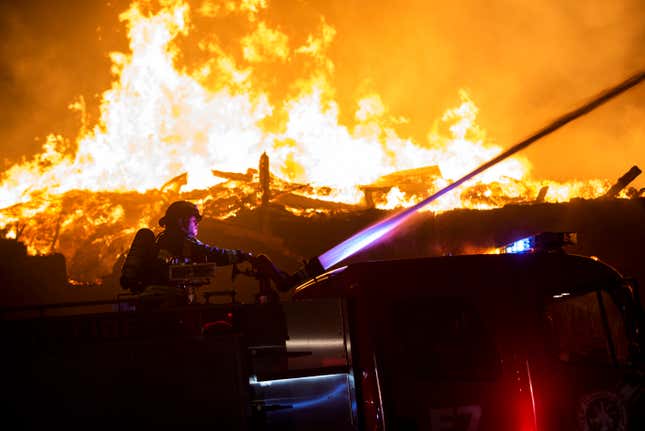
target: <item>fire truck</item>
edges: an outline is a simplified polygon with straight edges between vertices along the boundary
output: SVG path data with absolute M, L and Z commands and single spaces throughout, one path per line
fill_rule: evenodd
M 1 407 L 4 421 L 28 429 L 55 425 L 78 427 L 211 427 L 224 430 L 416 430 L 448 431 L 645 430 L 645 409 L 643 315 L 636 284 L 597 259 L 564 253 L 562 246 L 573 239 L 571 234 L 549 233 L 522 239 L 491 254 L 358 262 L 323 271 L 293 288 L 289 302 L 202 304 L 176 306 L 140 307 L 139 298 L 130 296 L 114 301 L 54 305 L 35 316 L 25 309 L 4 310 L 0 324 L 3 343 Z M 66 307 L 74 313 L 49 313 Z M 111 308 L 107 311 L 95 312 L 98 306 Z

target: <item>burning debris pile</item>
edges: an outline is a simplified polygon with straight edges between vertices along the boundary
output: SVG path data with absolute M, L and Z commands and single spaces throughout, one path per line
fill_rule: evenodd
M 108 276 L 115 270 L 114 265 L 127 249 L 138 228 L 147 227 L 159 230 L 157 221 L 169 203 L 176 200 L 188 200 L 198 203 L 204 215 L 206 228 L 210 220 L 214 231 L 202 230 L 202 238 L 223 246 L 238 247 L 235 237 L 244 242 L 253 237 L 254 250 L 265 251 L 267 247 L 290 257 L 293 263 L 307 256 L 299 246 L 289 251 L 289 232 L 281 232 L 278 238 L 271 228 L 274 219 L 288 219 L 293 225 L 295 219 L 337 220 L 345 218 L 357 218 L 356 230 L 363 223 L 388 214 L 387 210 L 374 208 L 375 195 L 396 184 L 403 184 L 403 190 L 424 189 L 423 177 L 437 175 L 437 169 L 426 168 L 389 175 L 365 189 L 364 199 L 359 205 L 328 201 L 308 196 L 324 196 L 324 191 L 308 185 L 290 183 L 271 176 L 269 181 L 263 183 L 259 178 L 269 175 L 252 168 L 244 174 L 215 172 L 227 180 L 207 189 L 179 192 L 185 174 L 168 183 L 160 190 L 153 190 L 143 193 L 70 191 L 58 197 L 50 197 L 6 208 L 1 211 L 4 218 L 17 220 L 4 228 L 4 236 L 23 242 L 33 254 L 61 253 L 66 256 L 70 278 L 86 282 L 102 283 L 101 278 Z M 495 202 L 497 207 L 512 204 L 535 204 L 535 195 L 528 199 L 504 195 L 500 187 L 479 184 L 465 189 L 460 193 L 468 199 Z M 330 246 L 328 233 L 317 238 L 314 232 L 302 232 L 321 247 Z M 624 196 L 638 197 L 644 192 L 632 188 L 619 191 Z M 342 229 L 331 238 L 341 239 L 352 230 Z M 229 234 L 223 233 L 222 229 L 236 231 Z M 32 215 L 28 218 L 24 217 L 25 212 Z
M 358 226 L 392 209 L 412 206 L 502 151 L 476 123 L 478 108 L 465 91 L 459 91 L 460 103 L 437 120 L 424 143 L 401 136 L 396 127 L 408 120 L 390 115 L 379 94 L 366 93 L 357 100 L 352 125 L 342 121 L 333 86 L 334 65 L 327 53 L 337 33 L 323 18 L 305 38 L 291 38 L 262 19 L 262 10 L 268 7 L 265 1 L 228 2 L 223 6 L 208 1 L 193 9 L 187 1 L 175 0 L 159 5 L 133 3 L 120 17 L 128 31 L 130 53 L 111 53 L 114 84 L 102 94 L 99 119 L 92 128 L 84 124 L 74 144 L 62 136 L 49 135 L 39 155 L 14 165 L 0 175 L 0 236 L 24 243 L 30 255 L 64 254 L 70 278 L 99 285 L 114 271 L 138 228 L 155 226 L 168 203 L 181 199 L 196 202 L 205 214 L 201 238 L 224 247 L 236 247 L 235 237 L 250 241 L 249 249 L 273 250 L 287 266 L 307 256 L 313 242 L 327 247 L 331 238 L 341 239 L 347 232 L 341 228 L 338 235 L 293 229 L 291 234 L 272 230 L 276 220 L 329 220 L 356 218 Z M 529 160 L 515 155 L 427 208 L 432 214 L 459 208 L 487 209 L 532 202 L 566 202 L 573 198 L 594 199 L 608 194 L 624 198 L 641 196 L 644 191 L 622 187 L 611 189 L 611 181 L 604 179 L 561 183 L 531 178 Z M 232 16 L 242 19 L 249 34 L 239 38 L 235 53 L 215 34 L 188 37 L 198 20 L 223 20 Z M 269 89 L 276 79 L 261 72 L 271 67 L 282 68 L 288 65 L 294 69 L 279 102 Z M 190 44 L 199 55 L 188 65 L 180 48 Z M 305 248 L 289 236 L 314 235 Z

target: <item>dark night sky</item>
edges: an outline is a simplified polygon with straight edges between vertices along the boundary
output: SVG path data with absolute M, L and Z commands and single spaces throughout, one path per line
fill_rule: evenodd
M 398 2 L 346 0 L 268 1 L 270 8 L 264 17 L 270 22 L 279 23 L 286 33 L 303 31 L 322 14 L 338 32 L 329 53 L 337 69 L 334 83 L 341 108 L 350 113 L 358 90 L 368 85 L 379 93 L 392 113 L 409 117 L 411 121 L 400 132 L 422 141 L 434 120 L 446 109 L 458 104 L 457 88 L 467 88 L 480 110 L 479 124 L 504 148 L 583 100 L 645 66 L 645 3 L 641 0 L 602 1 L 556 0 L 498 0 L 490 1 L 466 0 L 451 2 L 408 0 Z M 79 115 L 66 109 L 79 95 L 85 97 L 91 118 L 95 120 L 99 95 L 111 85 L 109 51 L 124 51 L 128 45 L 117 14 L 127 8 L 128 1 L 101 2 L 77 0 L 3 0 L 0 4 L 0 168 L 6 168 L 22 157 L 35 154 L 48 132 L 60 133 L 73 140 L 79 128 Z M 527 156 L 533 161 L 535 176 L 556 179 L 605 177 L 613 180 L 635 163 L 645 168 L 645 85 L 528 150 Z

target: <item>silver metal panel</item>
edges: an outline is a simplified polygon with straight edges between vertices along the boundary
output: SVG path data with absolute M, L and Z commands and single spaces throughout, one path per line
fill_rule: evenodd
M 289 338 L 286 342 L 288 356 L 288 368 L 290 372 L 329 368 L 348 367 L 347 339 L 349 335 L 345 333 L 343 318 L 342 300 L 336 299 L 316 299 L 285 304 L 284 309 L 286 317 Z

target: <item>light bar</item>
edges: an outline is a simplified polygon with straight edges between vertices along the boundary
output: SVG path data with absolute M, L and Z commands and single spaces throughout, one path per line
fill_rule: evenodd
M 534 250 L 535 244 L 535 237 L 528 237 L 516 241 L 504 247 L 500 250 L 500 254 L 517 254 L 530 252 Z
M 501 247 L 497 249 L 497 254 L 518 254 L 536 252 L 562 252 L 564 246 L 577 244 L 577 234 L 573 232 L 545 232 L 523 238 Z

